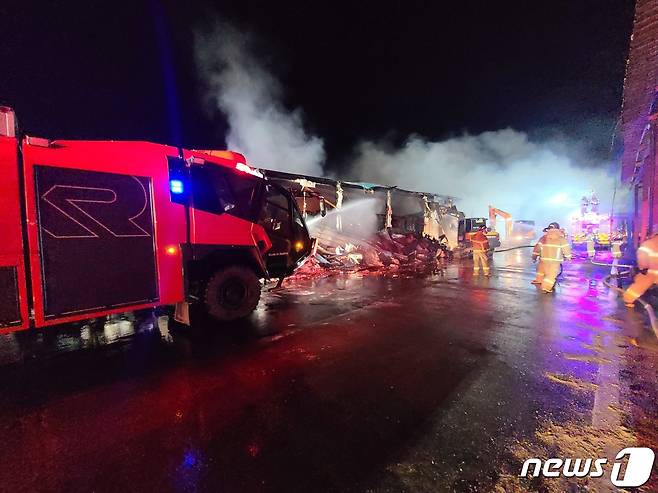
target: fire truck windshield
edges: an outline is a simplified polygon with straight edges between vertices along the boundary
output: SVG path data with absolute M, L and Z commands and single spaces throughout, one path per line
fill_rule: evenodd
M 192 189 L 192 198 L 193 208 L 217 214 L 226 213 L 254 222 L 258 219 L 258 200 L 262 186 L 262 181 L 250 175 L 244 174 L 239 175 L 233 172 L 211 164 L 192 166 L 190 174 Z
M 474 218 L 470 220 L 472 221 L 471 228 L 473 230 L 478 229 L 482 227 L 486 227 L 486 219 L 484 218 Z

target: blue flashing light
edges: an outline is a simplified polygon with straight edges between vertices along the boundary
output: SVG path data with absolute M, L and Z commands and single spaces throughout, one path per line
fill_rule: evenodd
M 171 193 L 176 194 L 182 194 L 184 191 L 184 185 L 182 181 L 181 180 L 173 179 L 175 180 L 170 180 L 170 187 Z
M 184 453 L 183 463 L 185 467 L 190 468 L 194 466 L 198 463 L 198 457 L 195 453 L 194 451 L 189 450 Z

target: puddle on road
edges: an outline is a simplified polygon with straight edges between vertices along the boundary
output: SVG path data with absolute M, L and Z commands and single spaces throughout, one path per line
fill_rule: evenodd
M 171 318 L 167 315 L 158 315 L 154 312 L 127 313 L 111 315 L 104 318 L 87 321 L 82 324 L 73 324 L 36 331 L 19 332 L 0 336 L 0 366 L 22 362 L 29 359 L 49 357 L 59 354 L 93 349 L 112 345 L 131 340 L 136 336 L 146 335 L 157 338 L 167 344 L 173 343 L 174 339 L 171 332 Z

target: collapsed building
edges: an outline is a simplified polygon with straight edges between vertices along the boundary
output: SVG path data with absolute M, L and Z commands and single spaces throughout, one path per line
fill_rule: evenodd
M 459 222 L 463 217 L 454 204 L 454 197 L 406 190 L 397 187 L 361 182 L 340 181 L 328 178 L 308 176 L 268 170 L 262 170 L 268 179 L 289 190 L 295 198 L 311 233 L 317 240 L 314 256 L 300 275 L 316 270 L 327 269 L 343 269 L 396 270 L 400 269 L 433 270 L 440 266 L 442 259 L 451 258 L 459 249 Z

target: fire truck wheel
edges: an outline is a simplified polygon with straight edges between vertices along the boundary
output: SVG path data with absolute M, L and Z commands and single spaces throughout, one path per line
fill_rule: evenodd
M 206 309 L 209 315 L 219 321 L 230 321 L 245 317 L 255 309 L 259 301 L 261 288 L 259 280 L 255 273 L 247 267 L 239 266 L 231 266 L 217 271 L 210 279 L 206 286 L 204 300 Z

